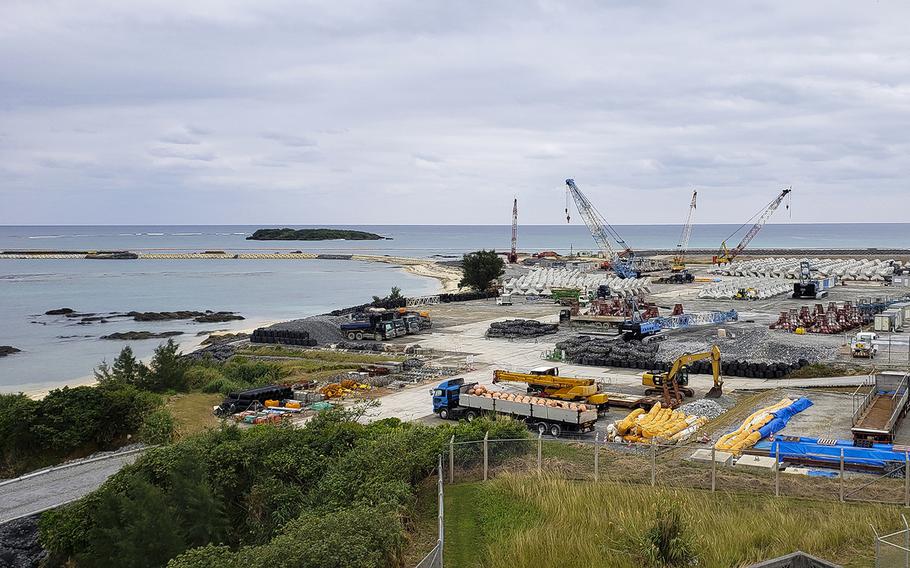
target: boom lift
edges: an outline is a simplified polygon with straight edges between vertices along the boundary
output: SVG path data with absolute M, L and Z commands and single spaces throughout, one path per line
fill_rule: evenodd
M 694 397 L 694 391 L 688 387 L 689 379 L 688 365 L 699 360 L 710 359 L 712 364 L 712 372 L 714 384 L 705 396 L 707 398 L 719 398 L 723 393 L 723 381 L 720 375 L 720 362 L 721 354 L 719 349 L 715 344 L 710 351 L 691 354 L 684 354 L 675 361 L 669 371 L 652 371 L 642 374 L 642 385 L 647 387 L 645 391 L 646 395 L 662 394 L 664 407 L 675 408 L 681 404 L 684 397 Z
M 792 191 L 792 187 L 787 187 L 759 213 L 758 219 L 755 223 L 744 236 L 738 245 L 732 249 L 728 249 L 726 241 L 740 231 L 748 222 L 741 226 L 722 242 L 720 252 L 713 258 L 714 264 L 722 264 L 729 263 L 745 249 L 751 241 L 758 233 L 777 209 L 782 202 Z M 788 202 L 787 209 L 790 207 Z
M 618 233 L 600 214 L 589 200 L 580 190 L 572 179 L 566 179 L 566 208 L 565 208 L 567 223 L 570 222 L 569 205 L 569 196 L 571 195 L 582 218 L 589 230 L 596 243 L 606 258 L 611 260 L 613 269 L 620 278 L 634 278 L 639 276 L 639 272 L 634 268 L 634 252 Z M 611 243 L 611 239 L 622 247 L 621 252 L 616 252 Z
M 676 254 L 673 259 L 671 270 L 674 274 L 670 281 L 677 283 L 688 283 L 694 281 L 694 276 L 686 269 L 685 258 L 692 231 L 693 224 L 696 207 L 697 191 L 694 190 L 692 196 L 689 210 L 685 224 L 682 230 L 676 250 Z

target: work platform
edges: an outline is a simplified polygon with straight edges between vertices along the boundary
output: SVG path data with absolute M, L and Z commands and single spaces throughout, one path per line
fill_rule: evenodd
M 910 373 L 898 372 L 882 372 L 870 376 L 853 394 L 853 426 L 851 430 L 855 442 L 893 442 L 895 434 L 906 413 L 908 405 L 908 380 L 910 380 Z

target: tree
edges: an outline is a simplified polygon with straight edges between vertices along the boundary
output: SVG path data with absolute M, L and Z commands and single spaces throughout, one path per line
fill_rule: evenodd
M 144 387 L 150 390 L 158 392 L 168 390 L 185 390 L 186 386 L 185 381 L 186 363 L 182 360 L 178 345 L 172 339 L 168 339 L 166 343 L 160 345 L 156 348 L 145 380 L 141 381 Z
M 391 289 L 390 294 L 384 298 L 377 296 L 373 296 L 373 304 L 379 304 L 384 302 L 395 301 L 403 299 L 403 296 L 399 287 L 393 286 Z
M 94 370 L 94 376 L 102 385 L 117 382 L 133 385 L 140 385 L 147 379 L 148 368 L 144 364 L 137 360 L 130 346 L 124 346 L 118 356 L 114 361 L 113 366 L 104 361 Z
M 472 288 L 479 291 L 486 291 L 492 283 L 504 273 L 505 262 L 496 253 L 494 250 L 481 250 L 468 254 L 464 255 L 462 264 L 463 270 L 463 277 L 459 284 L 459 286 Z

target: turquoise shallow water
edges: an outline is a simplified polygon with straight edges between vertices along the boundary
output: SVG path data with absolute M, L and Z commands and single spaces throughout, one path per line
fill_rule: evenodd
M 433 293 L 439 288 L 436 280 L 409 275 L 390 265 L 344 261 L 170 261 L 0 260 L 0 345 L 12 345 L 24 350 L 21 354 L 0 359 L 0 391 L 41 390 L 86 377 L 101 359 L 112 360 L 125 342 L 98 340 L 100 335 L 129 330 L 185 331 L 178 339 L 188 347 L 197 340 L 196 333 L 203 330 L 249 328 L 267 322 L 317 314 L 369 300 L 371 296 L 385 294 L 394 284 L 415 295 Z M 392 237 L 391 241 L 271 242 L 244 240 L 257 226 L 4 226 L 0 228 L 0 250 L 36 249 L 129 250 L 300 250 L 335 253 L 355 252 L 424 257 L 460 257 L 461 253 L 482 248 L 508 249 L 510 236 L 509 226 L 350 226 Z M 849 224 L 825 225 L 769 224 L 753 242 L 754 247 L 846 248 L 889 247 L 910 248 L 910 224 Z M 245 321 L 206 325 L 177 322 L 152 324 L 123 321 L 83 326 L 66 319 L 41 316 L 46 310 L 67 306 L 82 312 L 190 310 L 234 310 L 249 318 Z M 524 251 L 593 249 L 593 242 L 584 225 L 520 226 L 518 247 Z M 616 226 L 632 248 L 673 248 L 681 228 L 673 225 L 649 226 Z M 695 226 L 690 247 L 714 247 L 738 227 L 731 225 Z M 141 357 L 151 354 L 157 340 L 130 342 Z

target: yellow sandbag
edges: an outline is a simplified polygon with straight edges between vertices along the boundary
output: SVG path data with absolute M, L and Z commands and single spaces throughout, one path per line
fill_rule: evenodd
M 616 425 L 617 432 L 620 436 L 625 435 L 634 424 L 636 419 L 646 412 L 640 408 L 636 408 L 627 415 L 623 420 L 619 421 Z

